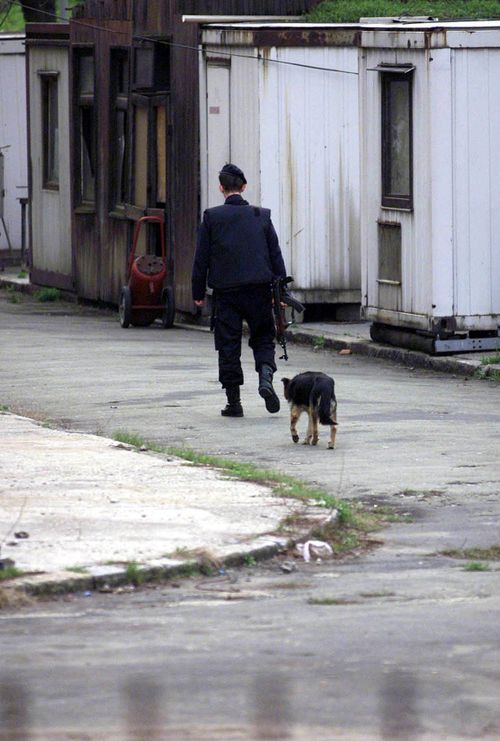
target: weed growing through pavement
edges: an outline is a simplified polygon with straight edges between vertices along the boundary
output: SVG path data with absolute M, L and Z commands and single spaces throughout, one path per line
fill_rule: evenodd
M 471 571 L 475 572 L 479 571 L 482 572 L 491 570 L 487 564 L 475 561 L 471 561 L 464 565 L 464 571 Z
M 243 557 L 243 561 L 246 567 L 252 567 L 256 565 L 257 561 L 255 557 L 253 555 L 249 554 L 245 554 Z
M 451 549 L 439 552 L 440 554 L 449 557 L 459 559 L 466 559 L 472 561 L 500 561 L 500 545 L 491 545 L 493 546 L 482 548 L 478 547 L 474 547 L 463 549 Z
M 308 598 L 307 603 L 311 605 L 328 606 L 336 606 L 357 604 L 356 600 L 344 598 L 325 597 L 313 598 Z
M 20 302 L 21 298 L 19 293 L 14 286 L 9 285 L 6 289 L 7 295 L 7 300 L 11 303 L 16 304 Z
M 88 569 L 82 566 L 69 566 L 71 567 L 66 567 L 66 571 L 79 574 L 89 574 Z
M 131 562 L 127 564 L 125 575 L 126 574 L 127 581 L 135 586 L 139 586 L 145 580 L 145 574 L 141 573 L 140 568 L 137 562 Z
M 485 367 L 480 367 L 475 370 L 474 375 L 476 379 L 489 381 L 500 382 L 500 371 L 496 369 L 492 368 L 488 365 L 483 366 Z
M 313 349 L 316 350 L 324 349 L 326 342 L 326 340 L 324 336 L 315 336 L 313 340 Z
M 17 275 L 18 280 L 19 279 L 23 279 L 27 277 L 28 275 L 28 274 L 25 270 L 21 270 Z

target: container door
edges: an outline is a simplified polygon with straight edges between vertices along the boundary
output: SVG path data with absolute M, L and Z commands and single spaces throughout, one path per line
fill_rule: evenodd
M 224 164 L 230 161 L 231 154 L 230 147 L 230 66 L 223 62 L 209 61 L 207 65 L 207 187 L 208 207 L 218 206 L 221 202 L 221 195 L 218 189 L 218 174 Z

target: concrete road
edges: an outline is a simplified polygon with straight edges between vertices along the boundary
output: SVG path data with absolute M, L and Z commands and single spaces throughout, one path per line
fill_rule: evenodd
M 268 416 L 258 395 L 249 350 L 245 348 L 244 419 L 226 420 L 218 415 L 223 399 L 217 383 L 212 339 L 207 333 L 182 329 L 120 329 L 116 315 L 59 304 L 48 307 L 26 298 L 13 305 L 0 292 L 0 404 L 82 431 L 109 435 L 118 430 L 132 432 L 150 440 L 253 461 L 318 483 L 334 495 L 374 504 L 389 503 L 414 516 L 413 524 L 395 524 L 383 533 L 384 544 L 369 554 L 323 564 L 298 564 L 298 571 L 285 576 L 278 561 L 227 575 L 123 595 L 95 595 L 1 613 L 0 738 L 87 739 L 406 739 L 499 738 L 498 692 L 499 574 L 494 560 L 487 571 L 466 571 L 463 562 L 436 554 L 446 548 L 486 547 L 498 543 L 499 387 L 494 384 L 397 367 L 382 361 L 291 347 L 289 364 L 280 363 L 279 376 L 316 368 L 336 377 L 340 424 L 337 451 L 327 451 L 324 433 L 317 448 L 294 446 L 289 437 L 287 411 Z

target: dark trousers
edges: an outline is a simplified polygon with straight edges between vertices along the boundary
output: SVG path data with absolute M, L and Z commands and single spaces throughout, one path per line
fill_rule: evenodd
M 219 380 L 223 387 L 242 385 L 244 381 L 241 363 L 241 348 L 243 319 L 247 322 L 250 334 L 249 345 L 253 351 L 257 373 L 263 365 L 269 365 L 275 372 L 275 328 L 272 310 L 272 301 L 270 285 L 246 287 L 224 292 L 218 292 L 216 296 L 215 325 L 214 332 L 215 348 L 218 352 L 219 370 Z

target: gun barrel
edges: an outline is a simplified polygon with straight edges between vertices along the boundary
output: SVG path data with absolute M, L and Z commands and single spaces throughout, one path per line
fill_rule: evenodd
M 281 296 L 281 301 L 292 308 L 299 313 L 303 312 L 305 308 L 299 301 L 288 294 L 286 294 Z

